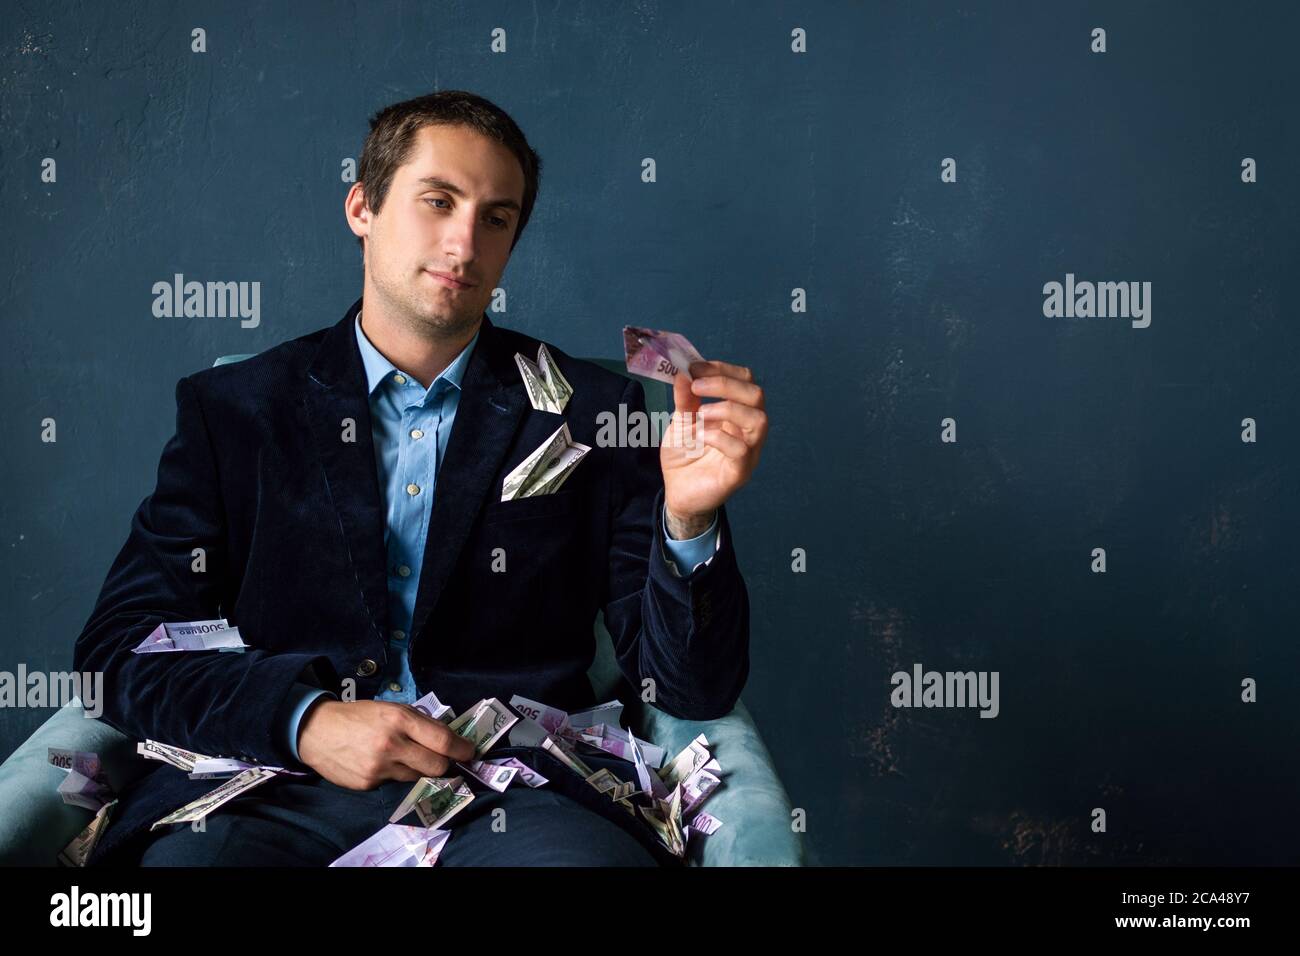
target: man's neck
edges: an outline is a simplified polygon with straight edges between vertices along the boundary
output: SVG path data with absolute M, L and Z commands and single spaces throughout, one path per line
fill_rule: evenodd
M 379 305 L 366 305 L 361 311 L 359 317 L 363 333 L 373 346 L 396 367 L 415 377 L 422 387 L 427 388 L 456 358 L 473 338 L 481 325 L 481 320 L 459 337 L 452 339 L 431 339 L 415 333 L 402 323 L 386 317 Z

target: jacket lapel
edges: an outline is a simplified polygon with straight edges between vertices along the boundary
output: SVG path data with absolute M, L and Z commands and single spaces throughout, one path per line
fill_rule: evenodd
M 387 642 L 388 622 L 387 559 L 384 543 L 386 521 L 378 482 L 365 370 L 355 336 L 354 320 L 363 303 L 359 299 L 326 335 L 308 372 L 303 408 L 360 589 L 379 637 Z M 530 403 L 510 351 L 485 313 L 478 339 L 461 383 L 461 394 L 450 438 L 438 473 L 412 625 L 410 647 L 414 647 L 440 597 L 484 500 L 495 488 L 494 478 L 504 463 L 509 447 Z M 354 442 L 342 440 L 345 418 L 355 422 Z
M 479 337 L 462 381 L 461 394 L 450 438 L 436 479 L 435 498 L 425 544 L 422 568 L 413 617 L 411 643 L 412 651 L 438 601 L 465 544 L 474 521 L 488 495 L 497 490 L 494 478 L 502 467 L 516 431 L 530 405 L 511 352 L 488 317 L 484 313 Z
M 303 409 L 316 453 L 322 465 L 355 576 L 378 636 L 386 643 L 388 607 L 384 537 L 386 519 L 382 509 L 375 458 L 365 370 L 355 336 L 354 321 L 362 303 L 359 299 L 340 322 L 326 333 L 313 364 L 308 369 Z M 353 421 L 353 441 L 344 441 L 345 419 Z

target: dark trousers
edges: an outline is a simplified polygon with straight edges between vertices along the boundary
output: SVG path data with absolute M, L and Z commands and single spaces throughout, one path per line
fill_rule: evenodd
M 502 794 L 472 781 L 475 799 L 444 826 L 451 834 L 439 857 L 437 866 L 633 866 L 680 865 L 659 843 L 643 820 L 633 818 L 546 752 L 536 748 L 494 747 L 488 757 L 515 756 L 550 780 L 536 789 L 517 780 Z M 156 831 L 134 848 L 141 866 L 325 866 L 382 828 L 413 784 L 390 781 L 371 791 L 347 790 L 317 777 L 280 776 L 221 806 L 206 818 L 204 830 L 195 832 L 189 824 L 176 824 Z M 631 763 L 610 756 L 582 756 L 593 771 L 605 766 L 622 779 L 636 779 Z M 413 813 L 400 823 L 419 825 Z

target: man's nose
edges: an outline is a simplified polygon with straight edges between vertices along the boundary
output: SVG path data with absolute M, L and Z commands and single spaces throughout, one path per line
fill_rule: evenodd
M 457 218 L 448 222 L 443 237 L 444 251 L 459 260 L 461 270 L 466 268 L 476 259 L 479 222 L 474 220 Z

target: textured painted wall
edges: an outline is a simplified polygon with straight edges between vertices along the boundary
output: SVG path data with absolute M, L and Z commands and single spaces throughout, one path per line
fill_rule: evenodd
M 360 153 L 368 116 L 384 104 L 436 89 L 471 88 L 512 112 L 546 162 L 538 209 L 503 279 L 510 306 L 493 319 L 555 342 L 571 353 L 617 355 L 624 322 L 681 330 L 709 356 L 750 364 L 767 392 L 772 429 L 757 477 L 729 506 L 755 612 L 748 703 L 807 822 L 811 857 L 821 863 L 1295 862 L 1297 635 L 1297 326 L 1294 320 L 1297 246 L 1295 5 L 1049 4 L 502 3 L 102 4 L 14 5 L 0 27 L 0 212 L 9 234 L 0 291 L 6 348 L 0 419 L 0 669 L 62 669 L 173 428 L 175 381 L 227 352 L 253 352 L 336 321 L 361 289 L 359 253 L 342 217 L 341 162 Z M 914 665 L 1000 672 L 1000 714 L 892 708 L 890 675 Z M 1152 323 L 1044 317 L 1042 285 L 1065 277 L 1152 282 Z M 261 282 L 261 320 L 153 318 L 151 286 L 180 272 L 190 279 Z M 0 756 L 9 752 L 51 712 L 0 707 Z M 1258 703 L 1240 701 L 1242 678 L 1259 680 Z M 1241 182 L 1242 157 L 1258 160 L 1258 183 Z M 1108 810 L 1106 834 L 1088 829 L 1095 806 Z M 1107 53 L 1089 51 L 1095 26 L 1107 28 Z M 206 29 L 207 53 L 191 53 L 191 28 Z M 1107 573 L 1089 571 L 1094 547 L 1107 549 Z M 791 572 L 791 549 L 807 549 L 807 573 Z M 1244 417 L 1258 420 L 1258 442 L 1240 441 Z M 940 182 L 942 158 L 957 160 L 957 182 Z M 656 159 L 657 183 L 640 181 L 642 158 Z M 57 443 L 39 440 L 44 417 L 57 420 Z M 943 418 L 957 420 L 957 442 L 939 441 Z M 807 30 L 807 53 L 791 52 L 792 29 Z M 495 27 L 507 30 L 507 53 L 490 52 Z M 791 312 L 792 289 L 807 290 L 807 312 Z M 44 158 L 57 160 L 57 183 L 41 182 Z

